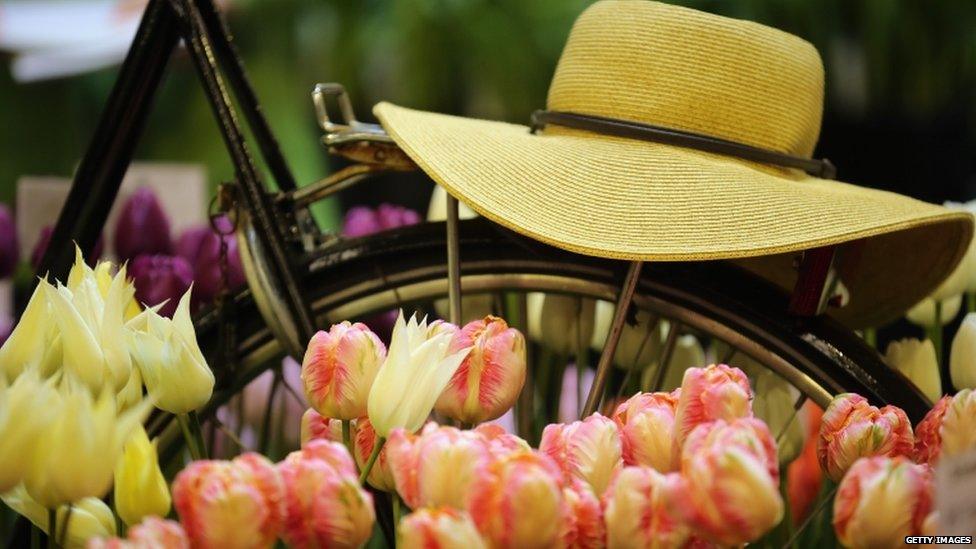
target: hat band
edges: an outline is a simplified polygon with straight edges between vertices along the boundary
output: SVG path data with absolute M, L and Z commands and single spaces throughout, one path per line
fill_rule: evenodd
M 712 136 L 649 124 L 592 115 L 587 115 L 562 111 L 537 110 L 531 115 L 531 129 L 532 133 L 550 124 L 588 131 L 606 135 L 655 142 L 663 144 L 695 149 L 705 152 L 737 157 L 746 160 L 802 170 L 810 175 L 826 179 L 833 179 L 836 175 L 836 168 L 828 159 L 814 159 L 790 155 Z

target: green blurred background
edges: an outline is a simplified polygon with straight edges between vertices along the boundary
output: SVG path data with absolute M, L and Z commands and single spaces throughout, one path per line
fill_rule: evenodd
M 308 92 L 317 81 L 340 81 L 350 90 L 361 119 L 369 119 L 369 106 L 382 98 L 419 108 L 520 122 L 543 104 L 549 80 L 570 26 L 589 0 L 236 0 L 228 6 L 228 18 L 260 98 L 299 181 L 306 184 L 325 175 L 330 167 L 319 141 Z M 678 2 L 717 13 L 763 22 L 800 35 L 818 46 L 828 70 L 828 100 L 820 152 L 838 164 L 842 180 L 891 189 L 933 201 L 976 197 L 973 120 L 976 116 L 976 2 L 957 0 L 926 1 L 864 0 L 736 0 Z M 115 75 L 114 67 L 81 76 L 28 84 L 13 83 L 6 62 L 0 70 L 0 201 L 12 202 L 16 179 L 23 174 L 70 175 L 90 137 Z M 231 168 L 188 59 L 182 53 L 173 58 L 170 73 L 136 155 L 137 159 L 200 162 L 208 167 L 212 184 L 232 178 Z M 385 198 L 421 207 L 426 199 L 423 187 L 412 185 L 385 194 L 360 190 L 343 195 L 343 202 L 369 202 Z M 334 204 L 325 209 L 324 220 L 334 224 L 338 207 Z

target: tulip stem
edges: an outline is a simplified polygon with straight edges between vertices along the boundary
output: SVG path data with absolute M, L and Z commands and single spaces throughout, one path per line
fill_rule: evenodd
M 402 504 L 401 499 L 398 493 L 394 492 L 392 495 L 392 510 L 393 514 L 394 530 L 398 528 L 399 523 L 401 519 L 402 509 Z
M 48 534 L 47 545 L 48 549 L 53 549 L 57 547 L 57 518 L 56 509 L 48 509 Z
M 967 312 L 968 313 L 976 312 L 976 292 L 966 292 L 965 295 L 966 302 Z
M 360 475 L 360 484 L 364 485 L 366 484 L 366 480 L 378 457 L 382 448 L 386 441 L 386 438 L 378 436 L 369 457 Z
M 341 420 L 342 438 L 343 444 L 345 445 L 351 456 L 355 456 L 355 455 L 351 440 L 351 420 L 347 420 L 343 419 L 345 420 Z
M 63 548 L 66 547 L 67 536 L 68 532 L 69 524 L 73 511 L 73 504 L 68 504 L 67 510 L 61 528 L 59 546 Z
M 197 444 L 197 440 L 193 435 L 188 414 L 175 414 L 180 425 L 182 433 L 192 460 L 197 460 L 204 459 L 200 450 Z
M 935 321 L 932 330 L 932 340 L 936 351 L 937 363 L 941 365 L 943 352 L 942 345 L 942 334 L 943 330 L 942 317 L 942 302 L 937 300 L 935 302 Z
M 835 484 L 825 495 L 814 510 L 808 515 L 798 529 L 793 534 L 783 547 L 787 548 L 795 546 L 796 541 L 800 538 L 801 534 L 813 523 L 814 518 L 824 511 L 828 503 L 833 502 L 833 497 L 838 488 L 839 484 Z

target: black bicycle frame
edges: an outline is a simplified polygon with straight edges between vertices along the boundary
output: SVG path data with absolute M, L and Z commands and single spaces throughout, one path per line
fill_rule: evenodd
M 296 183 L 260 107 L 225 22 L 212 0 L 150 0 L 92 139 L 74 177 L 72 186 L 54 229 L 48 248 L 37 271 L 64 281 L 74 260 L 72 241 L 87 254 L 92 252 L 114 202 L 169 60 L 182 38 L 202 84 L 235 168 L 241 206 L 248 210 L 265 247 L 271 256 L 273 283 L 284 289 L 290 314 L 306 340 L 314 333 L 313 316 L 302 295 L 294 269 L 294 254 L 287 245 L 282 224 L 276 222 L 276 214 L 248 148 L 225 78 L 247 122 L 261 154 L 279 189 L 283 191 L 295 190 Z

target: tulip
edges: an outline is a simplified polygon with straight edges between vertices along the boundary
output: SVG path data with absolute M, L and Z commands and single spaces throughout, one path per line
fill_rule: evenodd
M 676 407 L 673 451 L 675 457 L 679 455 L 685 439 L 692 430 L 700 424 L 719 419 L 727 421 L 752 416 L 751 402 L 753 394 L 747 377 L 740 369 L 723 364 L 714 364 L 703 368 L 689 368 L 684 373 L 679 400 Z
M 364 469 L 378 442 L 376 433 L 370 421 L 367 417 L 357 419 L 353 445 L 354 457 L 360 469 Z M 379 451 L 377 458 L 367 477 L 367 482 L 376 489 L 389 492 L 394 491 L 395 483 L 389 456 L 389 451 L 384 444 Z
M 572 479 L 563 490 L 563 495 L 566 503 L 567 513 L 561 536 L 563 546 L 568 549 L 598 549 L 606 546 L 606 529 L 600 501 L 587 484 L 577 479 Z
M 122 413 L 118 412 L 114 394 L 104 389 L 98 398 L 93 398 L 87 388 L 70 385 L 62 389 L 56 416 L 38 435 L 37 445 L 34 462 L 30 464 L 24 483 L 31 497 L 49 509 L 90 497 L 102 497 L 112 484 L 114 467 L 122 453 L 124 443 L 149 412 L 150 402 L 145 401 Z
M 302 447 L 306 446 L 310 440 L 325 440 L 335 442 L 342 442 L 342 431 L 341 420 L 324 417 L 310 407 L 302 416 L 301 423 L 301 443 Z
M 74 549 L 86 547 L 86 543 L 93 538 L 116 535 L 116 526 L 114 516 L 111 509 L 100 499 L 93 497 L 87 497 L 72 503 L 70 516 L 67 520 L 67 532 L 64 531 L 65 520 L 68 516 L 68 505 L 62 505 L 57 508 L 55 522 L 57 539 L 65 539 L 66 549 Z M 50 535 L 49 512 L 47 508 L 33 499 L 22 485 L 3 494 L 0 498 L 9 507 L 29 520 L 43 532 Z
M 290 546 L 298 548 L 330 547 L 343 548 L 357 548 L 366 542 L 371 535 L 375 519 L 372 496 L 360 486 L 352 460 L 345 447 L 338 443 L 317 440 L 311 442 L 303 449 L 292 453 L 278 466 L 285 488 L 285 500 L 287 512 L 282 537 Z
M 197 460 L 192 462 L 176 476 L 172 488 L 174 505 L 193 548 L 269 548 L 283 528 L 285 517 L 285 491 L 283 482 L 273 464 L 264 457 L 255 453 L 246 453 L 230 461 Z
M 117 404 L 120 410 L 127 410 L 142 401 L 144 397 L 143 392 L 143 386 L 141 374 L 138 368 L 132 368 L 129 375 L 129 378 L 124 386 L 116 394 L 116 398 Z
M 401 206 L 383 203 L 375 209 L 365 206 L 357 206 L 352 208 L 346 213 L 343 224 L 342 235 L 348 238 L 361 237 L 396 228 L 417 224 L 421 220 L 419 214 L 414 210 Z
M 754 418 L 741 418 L 730 421 L 719 420 L 699 425 L 689 435 L 681 453 L 681 476 L 673 490 L 668 491 L 669 497 L 695 531 L 712 542 L 724 545 L 739 545 L 756 539 L 780 522 L 785 508 L 779 490 L 779 473 L 775 441 L 764 423 Z
M 40 437 L 57 418 L 61 401 L 51 382 L 41 380 L 35 370 L 29 370 L 20 375 L 11 386 L 7 386 L 0 375 L 0 493 L 8 491 L 23 481 L 36 457 L 37 449 L 42 442 Z
M 0 278 L 6 278 L 12 275 L 16 267 L 19 260 L 19 249 L 16 226 L 12 213 L 9 207 L 4 204 L 0 204 Z
M 89 541 L 87 549 L 190 549 L 190 542 L 182 526 L 178 522 L 150 516 L 146 518 L 143 522 L 130 528 L 126 539 L 112 538 L 95 538 Z
M 114 249 L 119 258 L 124 261 L 129 261 L 140 255 L 147 254 L 170 254 L 172 250 L 169 220 L 152 188 L 148 187 L 140 187 L 133 192 L 123 204 L 116 224 L 114 236 Z
M 436 185 L 433 190 L 429 204 L 427 215 L 427 221 L 434 222 L 446 220 L 446 207 L 448 195 L 446 191 L 443 187 Z M 478 217 L 477 213 L 469 207 L 465 202 L 458 201 L 459 219 L 470 219 Z
M 47 225 L 42 228 L 32 250 L 30 260 L 31 266 L 34 271 L 38 269 L 49 244 L 54 229 L 53 225 Z M 93 252 L 89 255 L 88 264 L 94 264 L 96 259 L 102 256 L 104 248 L 104 238 L 100 235 L 96 241 Z M 43 276 L 47 273 L 37 273 Z
M 971 240 L 968 248 L 962 260 L 955 270 L 967 274 L 963 281 L 965 291 L 971 293 L 976 291 L 976 241 Z M 944 202 L 944 206 L 950 209 L 965 211 L 972 215 L 976 215 L 976 201 L 971 201 L 963 203 L 948 201 Z
M 226 289 L 231 292 L 242 286 L 246 281 L 237 240 L 233 232 L 232 222 L 223 214 L 215 219 L 213 224 L 221 234 L 216 233 L 212 226 L 208 224 L 187 229 L 180 236 L 176 243 L 175 253 L 186 260 L 192 269 L 195 288 L 194 295 L 194 306 L 212 302 L 225 288 L 224 271 L 226 267 Z M 221 241 L 226 248 L 226 266 L 221 255 Z
M 641 370 L 656 365 L 664 340 L 664 327 L 667 322 L 662 322 L 650 312 L 643 310 L 637 310 L 634 323 L 625 323 L 620 335 L 614 357 L 614 364 L 624 369 Z M 590 345 L 591 349 L 599 353 L 603 350 L 615 310 L 615 305 L 609 301 L 598 300 L 595 304 L 594 326 L 593 335 Z
M 562 492 L 564 486 L 563 477 L 557 465 L 545 455 L 538 452 L 514 454 L 491 462 L 482 475 L 475 480 L 468 503 L 468 510 L 482 535 L 496 548 L 546 548 L 556 546 L 568 511 Z
M 527 442 L 521 438 L 506 431 L 501 427 L 495 424 L 487 423 L 477 426 L 473 431 L 482 437 L 488 446 L 488 450 L 493 457 L 498 458 L 504 457 L 513 453 L 531 452 L 531 448 Z
M 911 308 L 906 314 L 906 319 L 912 323 L 925 329 L 930 329 L 935 327 L 936 323 L 936 301 L 929 296 Z M 948 298 L 941 302 L 940 323 L 942 327 L 952 322 L 958 314 L 962 304 L 962 295 L 957 295 Z
M 939 399 L 942 393 L 938 361 L 935 348 L 930 340 L 923 341 L 911 338 L 906 338 L 898 341 L 893 341 L 889 344 L 885 354 L 885 360 L 888 365 L 901 373 L 916 385 L 915 386 L 933 402 Z
M 552 424 L 545 427 L 539 447 L 539 451 L 551 457 L 568 478 L 578 478 L 588 483 L 595 493 L 602 494 L 616 470 L 621 467 L 622 444 L 619 429 L 613 421 L 596 413 L 581 421 L 577 421 L 570 424 Z
M 351 420 L 366 414 L 369 391 L 379 369 L 386 357 L 386 348 L 376 335 L 363 323 L 352 324 L 345 321 L 331 327 L 328 332 L 319 331 L 310 339 L 302 364 L 302 379 L 306 397 L 314 409 L 324 416 L 344 420 Z
M 172 320 L 162 317 L 150 308 L 128 323 L 132 329 L 129 335 L 130 347 L 134 359 L 139 368 L 149 394 L 158 408 L 176 414 L 183 414 L 196 409 L 208 402 L 212 394 L 215 379 L 198 346 L 189 311 L 190 292 L 186 292 L 180 300 Z
M 944 418 L 947 411 L 953 400 L 952 396 L 946 395 L 937 401 L 933 407 L 916 426 L 913 459 L 919 463 L 924 463 L 934 467 L 937 463 L 941 453 L 942 441 L 942 436 L 941 432 Z
M 839 481 L 854 462 L 860 457 L 881 456 L 909 456 L 913 453 L 914 439 L 911 426 L 904 411 L 894 406 L 886 406 L 880 409 L 870 405 L 864 397 L 850 392 L 835 397 L 824 413 L 818 441 L 818 459 L 824 472 L 834 481 Z
M 121 459 L 115 468 L 114 501 L 116 510 L 122 520 L 128 525 L 135 525 L 148 516 L 166 516 L 170 511 L 171 499 L 167 482 L 160 469 L 158 462 L 156 444 L 150 441 L 144 428 L 140 424 L 134 430 L 124 447 Z
M 168 317 L 172 317 L 175 311 L 179 297 L 188 291 L 193 283 L 193 272 L 189 263 L 181 257 L 164 255 L 139 255 L 132 260 L 130 271 L 136 291 L 136 299 L 141 303 L 151 306 L 161 305 L 157 311 L 162 315 Z
M 849 547 L 894 547 L 903 545 L 906 536 L 921 535 L 922 524 L 932 507 L 932 475 L 929 466 L 915 464 L 903 456 L 892 457 L 877 456 L 860 459 L 851 467 L 839 485 L 834 502 L 833 526 L 840 542 Z
M 937 511 L 931 511 L 925 518 L 922 523 L 921 530 L 921 535 L 934 536 L 943 531 L 940 527 L 940 513 Z
M 580 347 L 588 349 L 593 338 L 595 315 L 595 300 L 556 294 L 529 293 L 527 299 L 529 332 L 531 339 L 540 343 L 559 356 L 575 355 Z
M 396 324 L 386 360 L 376 376 L 368 397 L 367 408 L 369 418 L 378 435 L 385 439 L 394 428 L 403 428 L 408 431 L 416 431 L 429 415 L 436 401 L 470 350 L 466 348 L 452 352 L 453 334 L 446 331 L 429 335 L 426 319 L 418 322 L 415 315 L 406 323 L 401 312 Z
M 613 419 L 620 431 L 622 443 L 622 457 L 625 465 L 638 465 L 649 466 L 660 472 L 672 471 L 672 450 L 675 409 L 680 396 L 680 388 L 670 393 L 638 393 L 617 407 L 613 415 Z
M 942 421 L 941 435 L 942 439 L 942 453 L 947 456 L 952 456 L 962 454 L 976 447 L 976 391 L 969 389 L 964 389 L 955 395 L 948 406 Z
M 457 548 L 476 549 L 487 549 L 487 545 L 479 533 L 467 512 L 449 507 L 420 509 L 403 518 L 397 527 L 397 538 L 396 547 L 403 549 L 453 549 Z
M 957 389 L 976 389 L 976 313 L 969 313 L 965 317 L 954 337 L 951 347 L 950 362 L 950 376 L 953 386 Z
M 689 527 L 669 502 L 668 495 L 679 478 L 677 473 L 663 474 L 649 467 L 629 466 L 620 470 L 611 482 L 602 498 L 605 518 L 607 547 L 611 549 L 624 548 L 671 548 L 684 547 L 691 534 Z
M 517 330 L 511 327 L 501 318 L 489 316 L 481 320 L 472 321 L 463 327 L 458 334 L 465 347 L 471 346 L 471 351 L 460 365 L 436 403 L 435 408 L 437 412 L 466 424 L 474 424 L 500 417 L 513 406 L 524 384 L 526 375 L 526 357 L 524 336 Z
M 752 406 L 755 417 L 764 421 L 777 438 L 778 459 L 780 464 L 790 463 L 798 456 L 804 444 L 804 430 L 795 406 L 799 398 L 798 390 L 772 370 L 762 367 L 757 368 L 754 378 L 755 396 Z

